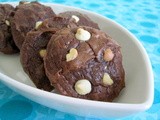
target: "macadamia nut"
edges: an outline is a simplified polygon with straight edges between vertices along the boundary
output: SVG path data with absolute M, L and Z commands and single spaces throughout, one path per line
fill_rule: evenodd
M 107 62 L 112 60 L 114 56 L 113 51 L 112 53 L 111 48 L 110 50 L 109 48 L 105 50 L 104 53 L 104 60 L 107 61 Z
M 78 53 L 76 49 L 75 48 L 71 48 L 73 49 L 70 49 L 69 53 L 66 55 L 66 61 L 68 62 L 75 59 L 78 55 Z

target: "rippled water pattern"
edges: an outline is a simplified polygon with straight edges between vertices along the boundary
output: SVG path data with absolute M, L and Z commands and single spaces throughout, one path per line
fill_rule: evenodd
M 111 19 L 119 23 L 133 33 L 140 41 L 146 49 L 152 63 L 154 74 L 155 80 L 154 78 L 155 88 L 154 90 L 155 94 L 154 103 L 150 109 L 144 112 L 127 117 L 120 119 L 124 120 L 160 120 L 160 63 L 160 0 L 107 0 L 92 0 L 94 1 L 88 0 L 39 0 L 42 2 L 49 2 L 63 4 L 77 7 L 92 11 L 98 13 Z M 11 90 L 1 83 L 0 84 L 0 120 L 24 120 L 22 119 L 29 120 L 69 120 L 98 120 L 95 118 L 86 118 L 64 113 L 42 106 L 27 99 L 17 94 Z M 2 2 L 7 2 L 7 0 L 0 0 Z M 102 118 L 100 120 L 108 120 Z M 9 3 L 13 0 L 8 0 Z M 26 109 L 20 109 L 24 107 Z

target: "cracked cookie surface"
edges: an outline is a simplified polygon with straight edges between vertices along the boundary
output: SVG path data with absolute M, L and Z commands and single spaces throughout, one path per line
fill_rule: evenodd
M 12 33 L 14 40 L 15 43 L 18 48 L 21 49 L 21 47 L 24 41 L 26 36 L 29 31 L 35 28 L 36 24 L 36 22 L 45 20 L 46 19 L 55 16 L 55 14 L 51 8 L 47 6 L 41 4 L 37 2 L 31 2 L 27 4 L 21 3 L 16 7 L 14 12 L 12 12 L 11 27 Z

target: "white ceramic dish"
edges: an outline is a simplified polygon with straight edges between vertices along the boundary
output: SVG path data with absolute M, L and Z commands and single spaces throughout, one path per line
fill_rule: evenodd
M 36 102 L 54 109 L 61 111 L 78 115 L 82 116 L 95 117 L 120 117 L 130 115 L 142 111 L 147 110 L 152 105 L 153 99 L 153 91 L 154 87 L 153 80 L 153 75 L 151 65 L 149 59 L 145 50 L 138 40 L 129 32 L 124 28 L 118 24 L 109 19 L 94 13 L 87 11 L 71 7 L 61 5 L 53 4 L 46 4 L 53 8 L 56 13 L 71 10 L 75 10 L 86 14 L 93 20 L 99 24 L 100 28 L 111 36 L 120 44 L 122 48 L 123 60 L 123 64 L 125 69 L 126 75 L 126 86 L 121 93 L 117 99 L 112 103 L 106 102 L 102 102 L 86 100 L 63 96 L 57 94 L 44 91 L 37 89 L 31 81 L 23 71 L 19 59 L 19 55 L 4 55 L 0 53 L 0 80 L 9 87 L 18 93 Z M 12 5 L 16 5 L 16 3 L 11 3 Z

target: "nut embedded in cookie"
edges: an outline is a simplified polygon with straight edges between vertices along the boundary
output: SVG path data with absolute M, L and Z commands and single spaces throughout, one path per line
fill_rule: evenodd
M 75 48 L 71 48 L 73 49 L 70 49 L 69 53 L 66 55 L 66 61 L 68 62 L 75 59 L 78 55 L 78 53 L 76 49 Z
M 104 53 L 104 60 L 107 61 L 107 62 L 112 60 L 114 56 L 114 55 L 111 49 L 109 49 L 109 48 L 105 50 Z

